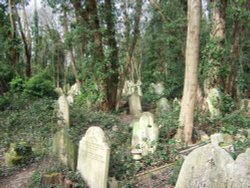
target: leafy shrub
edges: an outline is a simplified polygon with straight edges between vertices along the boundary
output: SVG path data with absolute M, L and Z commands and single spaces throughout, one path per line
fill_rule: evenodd
M 236 108 L 236 105 L 233 99 L 230 95 L 224 94 L 221 95 L 221 100 L 218 106 L 221 112 L 224 114 L 233 112 Z
M 24 88 L 24 85 L 25 83 L 23 79 L 19 77 L 15 77 L 17 78 L 12 79 L 10 83 L 12 93 L 13 92 L 22 92 Z
M 23 94 L 26 96 L 32 96 L 37 97 L 50 96 L 55 97 L 56 95 L 55 91 L 54 93 L 54 88 L 52 80 L 48 73 L 45 71 L 41 73 L 36 75 L 28 80 L 25 84 Z
M 232 134 L 230 135 L 235 135 L 240 129 L 244 129 L 249 128 L 250 124 L 250 117 L 245 115 L 240 112 L 242 111 L 234 111 L 233 113 L 225 115 L 221 120 L 222 128 L 221 126 L 221 131 L 225 133 Z

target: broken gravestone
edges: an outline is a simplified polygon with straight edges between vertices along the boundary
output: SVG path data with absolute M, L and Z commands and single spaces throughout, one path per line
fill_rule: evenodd
M 141 155 L 145 156 L 155 151 L 159 134 L 159 130 L 158 126 L 154 123 L 154 117 L 152 113 L 148 112 L 143 112 L 140 117 L 132 122 L 131 125 L 133 127 L 132 138 L 132 153 L 134 153 L 136 157 L 136 159 L 139 159 L 137 155 L 141 153 Z
M 78 158 L 77 169 L 81 174 L 83 178 L 87 183 L 90 188 L 106 188 L 107 186 L 109 166 L 110 153 L 110 149 L 107 142 L 107 139 L 103 131 L 100 127 L 93 126 L 88 129 L 85 135 L 81 140 L 79 146 Z

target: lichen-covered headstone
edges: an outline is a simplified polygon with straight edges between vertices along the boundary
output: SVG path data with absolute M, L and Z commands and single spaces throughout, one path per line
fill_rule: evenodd
M 22 142 L 18 143 L 14 143 L 10 144 L 10 148 L 9 149 L 5 154 L 6 165 L 9 167 L 16 166 L 14 165 L 19 165 L 23 163 L 25 163 L 32 158 L 32 155 L 33 153 L 31 145 L 26 142 Z
M 105 188 L 107 187 L 108 177 L 109 165 L 110 153 L 110 149 L 107 142 L 107 139 L 103 131 L 100 127 L 93 126 L 88 129 L 85 135 L 81 140 L 79 146 L 78 158 L 77 169 L 81 174 L 84 179 L 87 183 L 90 188 Z
M 58 123 L 61 124 L 68 126 L 70 125 L 69 114 L 69 106 L 68 101 L 65 95 L 63 94 L 59 97 L 58 102 L 59 106 L 58 115 L 59 120 Z
M 133 131 L 132 134 L 132 150 L 136 150 L 140 149 L 142 152 L 141 154 L 144 156 L 155 151 L 158 139 L 159 134 L 159 130 L 158 126 L 154 123 L 154 117 L 152 113 L 148 112 L 143 112 L 140 117 L 132 122 Z

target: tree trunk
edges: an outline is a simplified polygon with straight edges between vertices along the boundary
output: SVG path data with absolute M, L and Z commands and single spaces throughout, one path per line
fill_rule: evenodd
M 225 88 L 224 92 L 228 94 L 232 97 L 236 99 L 237 95 L 236 85 L 237 69 L 239 64 L 240 50 L 240 38 L 242 30 L 242 25 L 240 21 L 238 20 L 237 19 L 234 23 L 233 36 L 233 43 L 231 47 L 231 62 L 230 71 L 227 77 L 226 81 Z
M 142 11 L 142 0 L 136 0 L 136 5 L 134 21 L 134 28 L 133 33 L 134 33 L 133 37 L 131 41 L 132 41 L 130 44 L 129 40 L 129 28 L 125 29 L 127 30 L 127 35 L 126 33 L 124 34 L 128 37 L 127 41 L 128 45 L 127 52 L 127 57 L 126 64 L 125 64 L 123 72 L 120 77 L 118 91 L 117 97 L 116 110 L 120 109 L 119 108 L 122 95 L 122 89 L 124 85 L 125 81 L 125 78 L 128 73 L 129 68 L 133 67 L 132 66 L 132 60 L 134 51 L 137 41 L 138 37 L 140 36 L 140 32 L 139 27 Z M 129 22 L 128 23 L 129 25 Z
M 31 63 L 32 53 L 32 42 L 31 35 L 28 24 L 27 16 L 25 6 L 26 6 L 25 4 L 25 0 L 22 0 L 23 17 L 24 28 L 26 35 L 27 45 L 28 49 L 26 57 L 27 63 L 26 71 L 26 75 L 27 77 L 31 77 L 32 73 L 32 68 L 30 67 L 32 67 Z
M 28 44 L 27 38 L 25 34 L 22 26 L 20 17 L 17 10 L 16 6 L 14 6 L 15 13 L 17 18 L 18 26 L 20 30 L 21 36 L 24 46 L 25 55 L 26 59 L 26 76 L 29 77 L 31 76 L 31 52 L 29 46 L 29 42 Z
M 223 82 L 224 82 L 221 75 L 220 74 L 220 68 L 224 62 L 224 55 L 223 57 L 224 46 L 223 46 L 225 38 L 225 15 L 227 3 L 227 0 L 211 0 L 211 8 L 212 28 L 210 34 L 210 42 L 212 42 L 214 47 L 210 50 L 208 58 L 208 64 L 209 62 L 211 68 L 207 71 L 207 76 L 204 82 L 204 87 L 205 97 L 207 97 L 209 92 L 214 88 L 219 88 L 223 86 Z M 223 54 L 219 57 L 218 57 L 211 54 L 215 54 L 215 53 L 219 53 Z
M 108 39 L 107 43 L 111 51 L 110 55 L 109 53 L 108 61 L 110 64 L 107 68 L 111 70 L 106 81 L 107 86 L 107 97 L 109 106 L 109 110 L 114 109 L 115 109 L 116 101 L 117 97 L 118 81 L 119 74 L 118 71 L 119 66 L 118 63 L 118 49 L 116 40 L 115 35 L 115 31 L 114 16 L 113 12 L 114 6 L 111 1 L 112 0 L 105 0 L 106 17 L 107 31 L 107 35 Z
M 194 108 L 196 100 L 198 82 L 197 81 L 197 70 L 199 58 L 199 45 L 200 23 L 200 18 L 201 4 L 200 0 L 188 0 L 188 28 L 187 32 L 186 49 L 185 74 L 184 87 L 183 96 L 181 104 L 181 110 L 179 120 L 180 122 L 176 137 L 177 140 L 182 142 L 186 145 L 191 144 L 192 142 L 193 122 Z
M 66 50 L 66 55 L 65 62 L 66 60 L 66 63 L 69 56 L 71 67 L 72 67 L 72 71 L 75 78 L 75 80 L 79 85 L 80 83 L 80 82 L 78 78 L 78 73 L 76 65 L 76 61 L 73 53 L 72 47 L 70 45 L 69 49 Z M 66 7 L 63 7 L 63 21 L 64 35 L 65 35 L 69 32 L 68 29 L 68 20 Z

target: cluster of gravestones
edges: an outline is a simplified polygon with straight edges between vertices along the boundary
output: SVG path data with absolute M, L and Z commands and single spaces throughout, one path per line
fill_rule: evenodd
M 64 127 L 64 128 L 55 135 L 53 141 L 53 149 L 62 162 L 70 168 L 79 171 L 84 179 L 91 188 L 102 188 L 107 187 L 109 166 L 110 150 L 108 142 L 104 132 L 100 127 L 91 127 L 86 131 L 85 135 L 81 140 L 79 144 L 79 148 L 72 142 L 66 128 L 70 126 L 69 113 L 69 109 L 70 105 L 74 100 L 73 96 L 78 93 L 77 88 L 67 96 L 59 88 L 56 92 L 60 95 L 58 101 L 59 106 L 58 109 L 58 123 Z M 140 110 L 135 112 L 137 115 L 130 125 L 133 129 L 132 138 L 132 152 L 134 160 L 138 160 L 147 155 L 155 151 L 159 133 L 159 129 L 154 120 L 154 115 L 149 112 L 141 112 L 141 107 Z M 139 96 L 141 95 L 140 87 L 140 83 L 136 83 L 129 87 L 130 96 L 137 93 L 131 100 L 131 102 Z M 163 91 L 162 84 L 158 85 L 155 89 L 162 90 L 161 95 Z M 164 105 L 163 110 L 166 108 Z
M 57 153 L 62 162 L 73 170 L 78 170 L 81 174 L 84 180 L 86 181 L 90 188 L 107 188 L 109 167 L 110 149 L 107 138 L 103 130 L 99 127 L 93 126 L 86 131 L 85 135 L 81 140 L 78 148 L 71 140 L 66 130 L 68 129 L 63 129 L 55 135 L 53 142 L 54 146 L 54 152 Z M 139 104 L 136 108 L 135 114 L 137 114 L 130 125 L 133 129 L 132 136 L 132 150 L 131 152 L 135 160 L 140 160 L 142 157 L 154 152 L 156 149 L 159 132 L 159 128 L 155 123 L 153 114 L 149 112 L 141 112 L 141 108 Z M 70 92 L 70 95 L 67 96 L 61 92 L 58 100 L 59 108 L 59 123 L 65 127 L 70 126 L 69 115 L 69 107 L 73 100 L 73 96 L 78 92 L 76 88 L 75 91 Z M 131 96 L 133 95 L 131 102 L 136 101 L 141 96 L 140 85 L 142 83 L 126 83 L 129 85 L 128 90 Z M 156 113 L 164 112 L 168 110 L 168 102 L 166 98 L 163 97 L 158 100 Z M 156 94 L 163 96 L 164 87 L 162 83 L 152 84 L 152 86 Z M 219 113 L 215 110 L 211 110 L 215 116 Z M 218 91 L 213 93 L 218 97 Z

